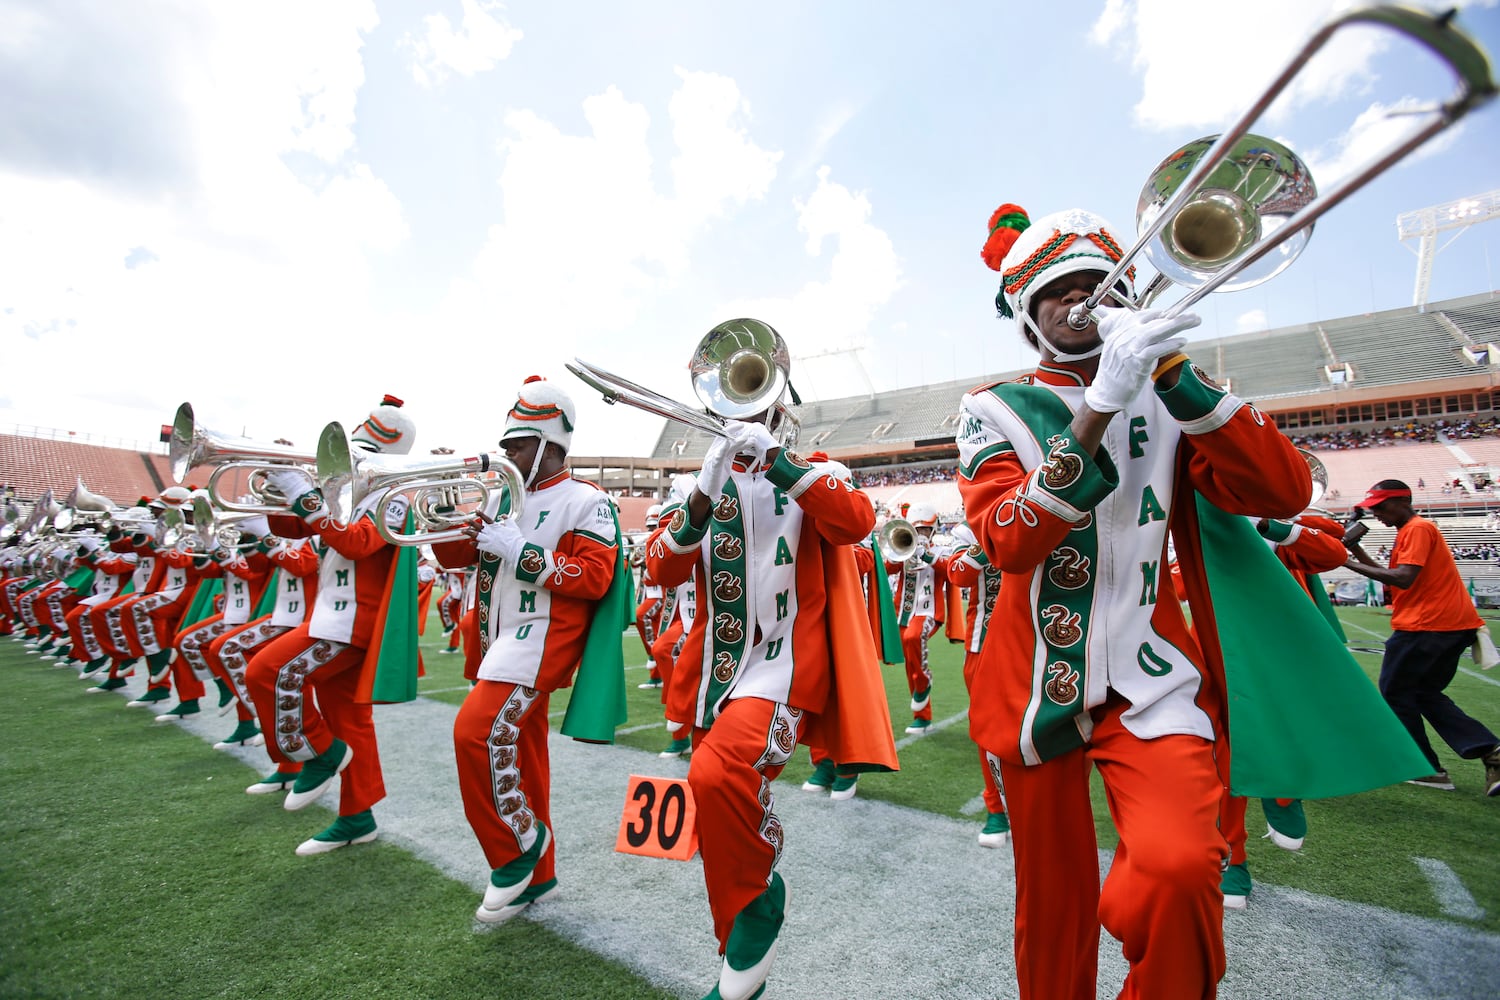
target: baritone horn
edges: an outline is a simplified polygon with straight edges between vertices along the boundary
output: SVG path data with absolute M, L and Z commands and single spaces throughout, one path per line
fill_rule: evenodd
M 744 420 L 772 410 L 766 426 L 786 447 L 794 444 L 799 421 L 780 400 L 789 389 L 790 353 L 781 335 L 768 324 L 755 319 L 741 318 L 718 324 L 699 341 L 689 365 L 694 390 L 704 408 L 698 410 L 579 359 L 564 366 L 603 396 L 607 403 L 621 402 L 713 435 L 724 436 L 726 420 Z
M 224 510 L 250 514 L 286 514 L 293 498 L 283 498 L 267 481 L 268 475 L 278 469 L 297 468 L 312 475 L 315 457 L 292 448 L 214 432 L 197 423 L 191 404 L 185 402 L 177 409 L 168 450 L 173 477 L 179 483 L 184 482 L 189 469 L 206 465 L 216 466 L 205 486 L 215 505 Z M 248 470 L 245 492 L 252 496 L 252 502 L 244 503 L 227 495 L 219 480 L 231 470 Z
M 503 516 L 518 517 L 524 500 L 524 478 L 516 466 L 501 454 L 490 453 L 468 458 L 391 456 L 352 447 L 341 424 L 333 421 L 324 428 L 317 455 L 318 483 L 332 517 L 344 521 L 369 498 L 379 493 L 375 523 L 380 535 L 393 545 L 416 546 L 468 538 L 466 530 L 477 515 L 491 521 Z M 415 523 L 412 531 L 390 525 L 384 515 L 385 504 L 403 497 Z
M 66 531 L 73 527 L 88 523 L 98 525 L 119 509 L 109 498 L 92 493 L 87 489 L 81 476 L 78 476 L 75 486 L 63 500 L 63 508 L 53 517 L 53 525 L 57 531 Z
M 913 525 L 907 520 L 900 518 L 894 518 L 885 522 L 879 532 L 878 537 L 881 553 L 888 560 L 894 562 L 905 562 L 915 554 L 918 542 L 918 535 Z
M 1268 279 L 1290 265 L 1305 244 L 1317 219 L 1420 145 L 1495 97 L 1496 89 L 1485 53 L 1452 23 L 1454 11 L 1438 15 L 1399 5 L 1375 5 L 1351 9 L 1331 18 L 1310 39 L 1252 106 L 1222 134 L 1195 140 L 1167 157 L 1147 181 L 1138 205 L 1136 241 L 1084 302 L 1074 305 L 1067 320 L 1074 330 L 1085 330 L 1099 304 L 1108 297 L 1129 308 L 1145 308 L 1169 285 L 1178 282 L 1192 291 L 1165 311 L 1174 317 L 1213 291 L 1246 288 Z M 1423 124 L 1320 198 L 1304 163 L 1283 145 L 1249 132 L 1250 127 L 1337 31 L 1352 24 L 1386 27 L 1429 49 L 1454 72 L 1459 87 L 1447 101 L 1412 112 Z M 1137 300 L 1129 302 L 1115 287 L 1143 251 L 1159 273 Z

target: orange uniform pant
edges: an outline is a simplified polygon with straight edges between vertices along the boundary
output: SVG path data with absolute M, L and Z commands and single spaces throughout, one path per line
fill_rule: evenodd
M 550 762 L 548 743 L 548 693 L 507 682 L 479 680 L 466 696 L 456 718 L 453 733 L 461 796 L 465 815 L 492 869 L 502 867 L 533 847 L 541 823 L 550 826 Z M 539 860 L 533 874 L 534 885 L 555 878 L 555 839 Z
M 1005 813 L 1006 809 L 1002 783 L 1000 779 L 1001 769 L 1001 760 L 981 748 L 979 754 L 983 779 L 983 800 L 988 813 Z
M 696 807 L 700 849 L 709 904 L 721 955 L 737 915 L 769 886 L 771 873 L 781 854 L 784 838 L 781 822 L 775 814 L 771 784 L 792 757 L 804 719 L 803 713 L 786 705 L 756 698 L 745 698 L 728 701 L 709 729 L 696 729 L 688 779 Z
M 635 618 L 640 637 L 648 657 L 652 657 L 651 680 L 659 679 L 654 657 L 653 647 L 659 631 L 659 620 L 662 597 L 648 597 L 638 605 Z
M 206 651 L 210 644 L 237 626 L 225 623 L 221 614 L 207 618 L 180 632 L 174 645 L 180 655 L 172 667 L 173 680 L 180 700 L 201 698 L 207 693 L 203 682 L 211 676 L 211 670 L 206 659 Z
M 290 630 L 289 626 L 272 625 L 269 613 L 215 638 L 204 650 L 204 657 L 211 673 L 229 684 L 236 695 L 237 720 L 243 722 L 255 720 L 253 701 L 246 682 L 246 673 L 250 658 L 260 647 Z M 300 769 L 300 763 L 293 767 L 289 764 L 277 769 L 285 773 Z
M 667 693 L 670 688 L 675 660 L 681 649 L 685 634 L 683 619 L 675 615 L 672 624 L 660 633 L 652 647 L 652 653 L 655 666 L 652 676 L 661 678 L 660 699 L 664 705 L 667 699 Z M 687 738 L 691 733 L 691 723 L 682 723 L 674 727 L 669 725 L 669 734 L 673 740 Z M 669 724 L 678 720 L 668 720 Z
M 71 641 L 70 659 L 85 663 L 105 655 L 103 649 L 95 639 L 88 614 L 93 609 L 89 606 L 81 603 L 69 611 L 65 617 L 65 622 Z
M 464 678 L 474 684 L 478 679 L 478 671 L 483 658 L 479 630 L 477 605 L 464 615 L 457 630 L 462 634 L 464 665 Z
M 910 691 L 913 695 L 931 687 L 932 676 L 928 663 L 928 639 L 940 624 L 930 616 L 913 616 L 902 632 L 902 644 L 906 674 Z M 932 709 L 930 700 L 921 710 L 913 713 L 914 717 L 932 721 Z
M 1227 846 L 1217 827 L 1223 787 L 1211 742 L 1185 734 L 1141 741 L 1119 722 L 1126 703 L 1115 698 L 1099 711 L 1091 744 L 1037 766 L 1001 765 L 1009 805 L 1016 867 L 1016 960 L 1020 997 L 1024 1000 L 1094 1000 L 1100 925 L 1121 942 L 1130 970 L 1120 997 L 1124 1000 L 1212 998 L 1225 971 L 1220 882 Z M 1089 791 L 1090 770 L 1098 767 L 1120 841 L 1108 877 L 1100 888 L 1096 837 Z
M 365 649 L 337 642 L 311 638 L 305 624 L 265 644 L 250 661 L 245 678 L 266 738 L 266 750 L 281 771 L 291 770 L 281 765 L 305 762 L 326 751 L 337 737 L 352 749 L 355 757 L 342 774 L 339 816 L 364 812 L 386 796 L 371 706 L 355 701 Z

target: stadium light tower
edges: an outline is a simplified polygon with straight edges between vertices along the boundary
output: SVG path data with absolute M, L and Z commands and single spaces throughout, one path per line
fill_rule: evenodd
M 1407 239 L 1417 238 L 1419 242 L 1416 251 L 1418 261 L 1413 303 L 1419 311 L 1425 311 L 1430 283 L 1433 260 L 1438 252 L 1450 245 L 1468 226 L 1500 218 L 1500 189 L 1464 198 L 1402 214 L 1397 217 L 1398 237 L 1404 244 Z M 1441 246 L 1437 246 L 1437 234 L 1454 230 L 1458 231 Z

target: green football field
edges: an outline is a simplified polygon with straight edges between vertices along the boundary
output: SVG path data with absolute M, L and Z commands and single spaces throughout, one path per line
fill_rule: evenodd
M 86 696 L 72 671 L 44 665 L 9 639 L 0 639 L 0 669 L 9 690 L 0 704 L 0 774 L 5 792 L 0 861 L 0 997 L 225 996 L 345 996 L 654 997 L 691 996 L 582 947 L 591 930 L 565 933 L 526 919 L 487 933 L 468 920 L 475 891 L 388 839 L 320 859 L 315 880 L 289 848 L 325 821 L 240 792 L 258 774 L 243 762 L 210 750 L 198 735 L 158 725 L 116 696 Z M 1310 833 L 1302 852 L 1285 853 L 1255 835 L 1264 829 L 1251 805 L 1249 860 L 1257 885 L 1381 908 L 1473 932 L 1500 933 L 1500 881 L 1493 873 L 1493 850 L 1500 841 L 1500 800 L 1482 796 L 1482 767 L 1438 748 L 1459 790 L 1445 793 L 1404 785 L 1307 805 Z M 983 820 L 978 757 L 967 735 L 959 646 L 933 641 L 935 733 L 906 742 L 907 694 L 901 667 L 884 668 L 894 727 L 901 744 L 901 773 L 862 777 L 858 798 L 968 823 L 975 834 Z M 646 677 L 644 649 L 632 632 L 623 636 L 630 716 L 618 740 L 623 745 L 655 752 L 666 742 L 657 692 L 635 687 Z M 1500 729 L 1500 672 L 1482 673 L 1465 658 L 1449 692 L 1467 712 Z M 460 656 L 443 654 L 435 626 L 422 643 L 428 672 L 420 687 L 425 699 L 457 706 L 464 693 Z M 1352 649 L 1373 679 L 1390 619 L 1376 609 L 1340 608 Z M 699 924 L 706 914 L 699 884 L 691 897 L 660 903 Z M 811 768 L 802 751 L 776 787 L 790 797 Z M 1101 797 L 1095 796 L 1101 848 L 1115 843 Z

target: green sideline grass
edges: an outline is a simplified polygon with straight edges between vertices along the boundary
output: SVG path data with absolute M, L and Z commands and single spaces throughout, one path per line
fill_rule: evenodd
M 9 638 L 0 638 L 0 670 L 7 692 L 0 704 L 0 785 L 5 791 L 0 838 L 0 996 L 10 998 L 102 997 L 427 998 L 437 997 L 558 998 L 596 997 L 664 1000 L 673 996 L 523 918 L 493 930 L 477 931 L 471 917 L 477 894 L 385 842 L 320 858 L 296 858 L 291 849 L 330 813 L 318 808 L 294 815 L 280 808 L 279 796 L 251 797 L 241 792 L 257 773 L 176 727 L 153 727 L 141 710 L 125 709 L 119 696 L 86 696 L 73 672 L 42 667 Z
M 1483 766 L 1476 761 L 1461 761 L 1434 735 L 1433 743 L 1459 789 L 1455 792 L 1440 792 L 1403 784 L 1350 797 L 1306 803 L 1310 832 L 1303 850 L 1286 853 L 1261 837 L 1266 829 L 1258 802 L 1247 809 L 1248 861 L 1256 883 L 1282 886 L 1500 932 L 1500 880 L 1493 876 L 1493 846 L 1500 841 L 1500 801 L 1483 795 Z M 861 777 L 858 795 L 957 818 L 982 788 L 977 750 L 969 738 L 966 720 L 914 741 L 900 752 L 901 772 Z M 945 641 L 940 631 L 930 642 L 934 716 L 939 721 L 964 711 L 969 703 L 962 679 L 962 647 Z M 1413 857 L 1443 861 L 1457 874 L 1486 915 L 1476 922 L 1449 917 Z M 635 687 L 647 676 L 644 647 L 632 631 L 623 640 L 627 675 L 628 728 L 662 720 L 659 693 Z M 1460 672 L 1448 692 L 1466 712 L 1500 732 L 1500 667 L 1479 677 Z M 1352 646 L 1378 648 L 1389 633 L 1389 611 L 1354 607 L 1338 608 Z M 462 686 L 460 656 L 426 654 L 430 675 L 421 685 L 457 705 L 463 692 L 442 689 Z M 899 740 L 910 717 L 904 669 L 898 665 L 883 668 L 894 735 Z M 1094 803 L 1100 846 L 1111 849 L 1118 842 L 1095 774 Z M 659 726 L 618 737 L 621 744 L 656 752 L 666 744 L 666 731 Z M 801 749 L 777 786 L 779 792 L 791 795 L 812 770 L 805 751 Z M 1378 676 L 1380 655 L 1355 651 L 1355 657 L 1373 681 Z M 685 770 L 680 763 L 663 761 L 658 773 L 677 774 Z M 977 831 L 984 819 L 983 812 L 969 815 Z M 1479 673 L 1465 654 L 1460 668 Z M 554 713 L 566 707 L 564 698 L 553 698 Z
M 0 666 L 8 691 L 0 706 L 0 780 L 5 790 L 0 871 L 0 996 L 411 997 L 439 996 L 663 998 L 670 995 L 523 919 L 494 931 L 476 933 L 469 918 L 475 893 L 387 843 L 316 860 L 296 858 L 289 848 L 309 833 L 307 820 L 240 791 L 257 774 L 186 732 L 149 726 L 116 697 L 85 697 L 70 672 L 44 668 L 9 639 L 0 639 Z M 1257 805 L 1249 808 L 1249 861 L 1256 880 L 1500 932 L 1500 882 L 1492 876 L 1492 846 L 1500 840 L 1500 800 L 1483 798 L 1480 765 L 1456 760 L 1439 741 L 1439 753 L 1460 789 L 1449 794 L 1403 785 L 1307 806 L 1312 831 L 1302 852 L 1286 853 L 1255 837 L 1262 828 Z M 955 817 L 981 790 L 977 755 L 962 721 L 903 748 L 900 774 L 863 776 L 859 795 Z M 419 686 L 429 697 L 457 705 L 463 699 L 462 656 L 445 654 L 435 615 L 422 645 L 427 671 Z M 1455 871 L 1487 915 L 1475 922 L 1446 917 L 1414 858 L 1440 859 Z M 935 719 L 949 718 L 968 707 L 960 672 L 961 650 L 937 637 L 932 644 Z M 659 695 L 635 688 L 646 676 L 644 650 L 633 632 L 623 636 L 631 727 L 661 721 Z M 1500 729 L 1499 670 L 1479 678 L 1461 672 L 1449 690 L 1465 711 Z M 1389 629 L 1389 615 L 1372 609 L 1340 608 L 1353 645 L 1377 647 Z M 884 672 L 896 738 L 910 718 L 903 670 L 889 665 Z M 654 727 L 622 736 L 619 742 L 654 752 L 665 743 L 665 729 Z M 812 769 L 801 752 L 778 789 L 790 795 Z M 1101 847 L 1113 847 L 1114 836 L 1102 798 L 1095 794 Z M 1380 656 L 1355 654 L 1373 679 Z M 660 773 L 681 773 L 682 763 L 663 760 Z

